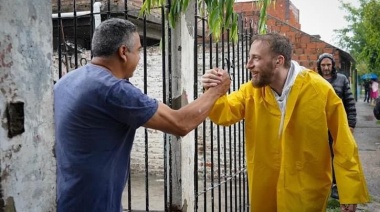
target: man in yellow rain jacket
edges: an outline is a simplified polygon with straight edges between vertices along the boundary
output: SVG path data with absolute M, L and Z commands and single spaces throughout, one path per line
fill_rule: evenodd
M 251 211 L 267 212 L 318 212 L 325 211 L 332 181 L 331 159 L 327 134 L 329 129 L 334 141 L 334 164 L 342 211 L 356 211 L 356 203 L 364 203 L 369 201 L 369 196 L 358 153 L 358 148 L 348 124 L 344 107 L 341 101 L 330 84 L 314 71 L 308 70 L 291 60 L 292 50 L 291 44 L 286 37 L 277 34 L 255 35 L 249 54 L 247 69 L 251 72 L 252 80 L 242 85 L 239 90 L 219 98 L 215 104 L 209 116 L 212 121 L 218 124 L 227 126 L 244 119 L 246 127 L 246 155 L 250 197 L 250 205 Z M 202 77 L 203 86 L 207 89 L 218 84 L 220 80 L 219 68 L 215 68 L 206 72 Z

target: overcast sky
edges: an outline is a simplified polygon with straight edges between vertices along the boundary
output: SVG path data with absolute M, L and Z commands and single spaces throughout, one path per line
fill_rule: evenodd
M 300 17 L 301 30 L 309 34 L 314 35 L 320 35 L 321 39 L 335 46 L 339 47 L 338 43 L 335 38 L 336 34 L 332 31 L 335 29 L 341 29 L 346 27 L 347 23 L 343 16 L 347 15 L 345 10 L 341 9 L 341 3 L 337 0 L 314 0 L 316 1 L 308 0 L 289 0 L 299 9 Z M 349 2 L 355 6 L 359 6 L 358 0 L 344 0 L 344 2 Z

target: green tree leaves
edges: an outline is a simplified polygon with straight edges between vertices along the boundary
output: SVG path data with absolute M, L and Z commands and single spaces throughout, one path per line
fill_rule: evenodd
M 348 12 L 348 14 L 345 18 L 349 23 L 348 27 L 336 31 L 338 35 L 340 45 L 348 49 L 355 58 L 358 63 L 357 66 L 361 74 L 370 72 L 374 72 L 380 75 L 380 52 L 379 54 L 380 46 L 380 20 L 378 15 L 380 10 L 380 0 L 359 0 L 360 6 L 356 8 L 349 3 L 346 3 L 341 0 L 342 8 Z M 366 70 L 361 70 L 360 68 L 364 69 Z
M 272 0 L 261 0 L 263 1 L 258 1 L 259 7 L 261 8 L 260 11 L 260 16 L 259 20 L 258 27 L 259 34 L 265 34 L 267 32 L 266 29 L 267 13 L 267 9 L 270 4 L 271 4 Z
M 238 18 L 236 13 L 234 12 L 233 7 L 235 0 L 199 0 L 198 5 L 200 5 L 198 13 L 199 14 L 208 20 L 209 33 L 212 34 L 215 41 L 219 41 L 220 38 L 224 30 L 230 30 L 230 37 L 235 43 L 238 39 Z M 182 12 L 186 11 L 189 4 L 189 0 L 172 0 L 167 18 L 170 26 L 174 28 L 178 19 Z M 266 11 L 268 7 L 272 0 L 259 0 L 257 1 L 261 6 L 259 25 L 259 33 L 266 33 Z M 142 7 L 140 11 L 140 16 L 144 15 L 149 14 L 152 9 L 164 6 L 166 4 L 165 0 L 145 0 Z

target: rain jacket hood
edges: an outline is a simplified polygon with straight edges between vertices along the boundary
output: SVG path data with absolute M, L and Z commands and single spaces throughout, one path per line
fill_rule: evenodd
M 244 83 L 237 91 L 219 98 L 215 104 L 209 116 L 212 121 L 221 125 L 228 126 L 241 120 L 245 120 L 246 155 L 251 211 L 279 212 L 298 211 L 317 212 L 325 211 L 330 191 L 332 178 L 331 159 L 328 141 L 328 128 L 334 140 L 334 165 L 341 205 L 368 202 L 369 198 L 367 188 L 359 158 L 357 146 L 353 136 L 349 129 L 345 111 L 342 102 L 330 84 L 315 72 L 301 67 L 293 61 L 292 66 L 294 70 L 290 71 L 281 96 L 276 96 L 270 87 L 254 88 L 251 82 Z

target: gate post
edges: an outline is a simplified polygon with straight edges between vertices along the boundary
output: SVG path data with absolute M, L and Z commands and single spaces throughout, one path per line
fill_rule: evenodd
M 14 0 L 6 2 L 1 0 L 0 13 L 1 26 L 0 33 L 0 117 L 1 121 L 0 134 L 0 211 L 7 211 L 11 212 L 18 211 L 56 211 L 56 167 L 53 152 L 54 137 L 53 108 L 52 47 L 52 5 L 50 0 L 37 0 L 33 1 Z
M 171 52 L 171 66 L 172 74 L 169 80 L 172 80 L 172 84 L 173 108 L 177 109 L 186 105 L 194 99 L 194 85 L 199 82 L 194 82 L 194 59 L 194 39 L 196 38 L 194 35 L 195 20 L 194 15 L 194 9 L 195 1 L 191 0 L 189 4 L 187 12 L 178 19 L 175 29 L 172 29 L 171 49 L 168 50 Z M 172 203 L 169 208 L 173 211 L 194 211 L 194 201 L 195 197 L 194 190 L 194 162 L 194 151 L 195 153 L 194 130 L 187 135 L 181 138 L 173 136 L 170 140 L 171 150 L 171 172 L 172 180 L 168 182 L 172 185 L 171 194 Z

